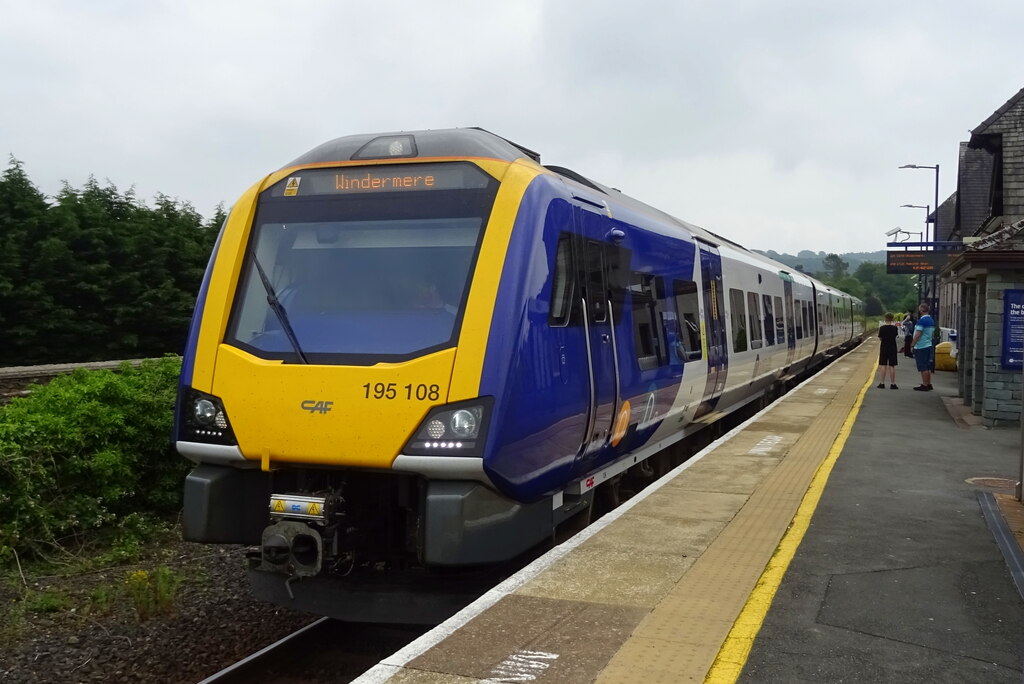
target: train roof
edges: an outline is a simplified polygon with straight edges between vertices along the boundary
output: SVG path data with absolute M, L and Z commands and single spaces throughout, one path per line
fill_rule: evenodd
M 512 161 L 526 157 L 540 165 L 541 157 L 538 152 L 478 127 L 363 134 L 340 137 L 317 146 L 289 163 L 284 168 L 308 164 L 349 161 L 433 157 L 481 157 Z M 677 218 L 623 193 L 619 190 L 599 183 L 568 168 L 557 166 L 543 166 L 549 171 L 604 195 L 617 204 L 640 214 L 645 214 L 687 231 L 695 237 L 719 246 L 726 245 L 746 255 L 752 262 L 770 266 L 798 277 L 812 278 L 718 234 Z
M 540 164 L 539 153 L 480 128 L 468 128 L 395 132 L 354 135 L 341 137 L 319 145 L 282 168 L 306 164 L 348 161 L 427 157 L 484 157 L 512 161 L 525 156 Z

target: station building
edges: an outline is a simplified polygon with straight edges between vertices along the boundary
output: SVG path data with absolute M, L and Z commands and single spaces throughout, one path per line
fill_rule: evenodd
M 929 216 L 929 223 L 939 222 L 935 242 L 960 243 L 963 249 L 950 249 L 950 257 L 940 269 L 929 296 L 939 298 L 939 326 L 958 329 L 958 354 L 957 363 L 960 394 L 966 406 L 988 426 L 1016 424 L 1021 420 L 1024 360 L 1024 88 L 973 129 L 969 139 L 960 143 L 956 191 Z

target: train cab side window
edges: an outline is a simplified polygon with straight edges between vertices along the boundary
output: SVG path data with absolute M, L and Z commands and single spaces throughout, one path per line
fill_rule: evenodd
M 570 235 L 562 234 L 558 241 L 552 278 L 551 301 L 549 312 L 549 325 L 556 327 L 563 327 L 568 325 L 572 308 L 573 284 L 573 275 L 571 241 Z
M 702 344 L 699 307 L 699 297 L 696 282 L 673 280 L 673 292 L 679 329 L 679 341 L 684 347 L 681 361 L 694 361 L 702 358 Z
M 765 344 L 772 347 L 776 342 L 775 334 L 776 326 L 772 299 L 770 295 L 762 295 L 764 315 L 764 326 Z
M 786 325 L 785 320 L 783 317 L 783 301 L 781 297 L 774 297 L 775 322 L 776 330 L 775 338 L 777 343 L 781 344 L 786 341 Z
M 763 342 L 757 295 L 754 293 L 748 293 L 748 305 L 750 340 L 750 345 L 751 349 L 758 349 L 763 346 Z
M 740 289 L 730 288 L 729 292 L 730 310 L 730 317 L 733 334 L 733 352 L 739 352 L 746 351 L 748 347 L 746 328 L 746 318 L 744 306 L 744 294 Z
M 666 364 L 667 358 L 659 328 L 659 319 L 657 309 L 657 292 L 664 289 L 656 282 L 661 279 L 648 274 L 634 272 L 630 274 L 629 290 L 631 294 L 634 346 L 640 370 L 648 370 Z

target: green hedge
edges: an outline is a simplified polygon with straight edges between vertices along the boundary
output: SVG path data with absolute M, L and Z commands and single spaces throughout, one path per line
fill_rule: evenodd
M 178 357 L 146 361 L 138 369 L 126 363 L 118 372 L 80 370 L 33 388 L 31 394 L 0 408 L 0 553 L 0 559 L 10 560 L 15 554 L 46 557 L 56 550 L 82 549 L 100 541 L 108 545 L 137 544 L 139 537 L 180 511 L 183 480 L 189 464 L 174 452 L 171 442 L 174 401 L 181 361 Z

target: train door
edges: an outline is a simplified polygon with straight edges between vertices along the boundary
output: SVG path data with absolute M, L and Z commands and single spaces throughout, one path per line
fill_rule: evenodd
M 696 420 L 713 412 L 724 389 L 728 367 L 727 342 L 723 309 L 721 301 L 723 289 L 721 256 L 716 246 L 698 241 L 700 252 L 700 262 L 704 310 L 702 338 L 706 341 L 707 376 L 702 400 L 694 416 Z
M 811 328 L 814 334 L 814 344 L 811 355 L 813 359 L 817 354 L 820 347 L 822 349 L 822 332 L 819 319 L 821 306 L 818 300 L 819 293 L 815 284 L 812 282 L 811 286 L 812 290 L 812 298 L 810 306 Z
M 589 381 L 589 408 L 585 434 L 576 462 L 576 473 L 584 473 L 598 460 L 608 443 L 619 404 L 620 390 L 620 378 L 618 372 L 618 344 L 616 327 L 622 318 L 623 298 L 622 274 L 628 272 L 629 251 L 605 240 L 612 225 L 606 217 L 583 209 L 575 209 L 574 224 L 578 237 L 576 241 L 580 303 L 582 309 Z
M 795 357 L 796 349 L 796 329 L 794 311 L 793 280 L 789 274 L 784 272 L 780 272 L 780 276 L 783 280 L 784 292 L 784 307 L 785 323 L 787 334 L 787 352 L 785 364 L 787 368 L 792 364 Z

